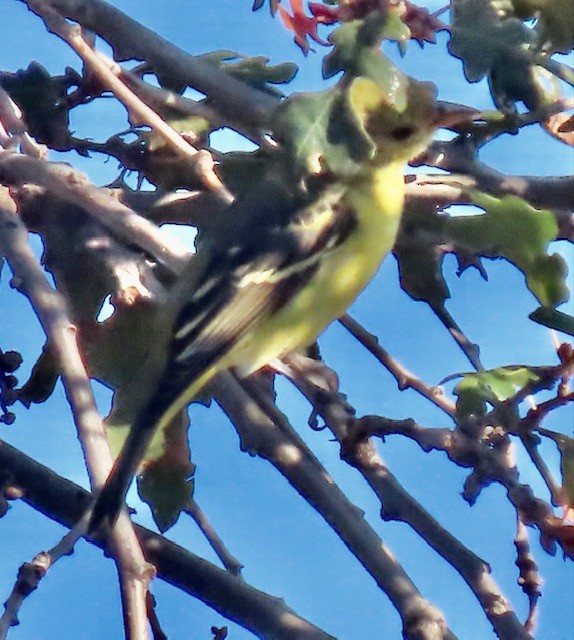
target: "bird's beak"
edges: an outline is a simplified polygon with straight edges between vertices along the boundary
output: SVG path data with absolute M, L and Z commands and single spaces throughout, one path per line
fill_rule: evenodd
M 480 111 L 463 105 L 443 101 L 439 101 L 436 113 L 432 123 L 438 128 L 452 128 L 458 124 L 468 123 L 479 118 L 481 113 Z

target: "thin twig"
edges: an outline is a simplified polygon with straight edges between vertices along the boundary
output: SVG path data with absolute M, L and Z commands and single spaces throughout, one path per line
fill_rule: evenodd
M 153 637 L 153 640 L 168 640 L 161 626 L 156 610 L 156 601 L 152 593 L 148 591 L 147 598 L 147 613 L 149 622 Z
M 529 613 L 527 619 L 524 624 L 526 630 L 531 633 L 535 631 L 537 619 L 537 604 L 538 600 L 542 594 L 541 589 L 543 582 L 538 571 L 539 567 L 533 557 L 530 548 L 527 529 L 523 522 L 517 516 L 517 528 L 514 543 L 517 554 L 517 558 L 515 563 L 519 570 L 519 577 L 517 581 L 520 586 L 527 596 L 529 601 Z
M 480 359 L 480 350 L 478 345 L 470 341 L 456 321 L 443 305 L 436 305 L 429 303 L 429 305 L 439 320 L 447 330 L 471 364 L 478 372 L 484 369 Z
M 521 433 L 520 438 L 521 442 L 529 456 L 531 461 L 534 465 L 542 478 L 547 487 L 550 494 L 551 501 L 554 506 L 558 506 L 562 504 L 562 489 L 538 450 L 537 445 L 533 440 L 530 434 Z
M 217 533 L 205 514 L 194 499 L 190 499 L 184 510 L 195 522 L 221 561 L 224 567 L 231 573 L 238 576 L 243 566 L 229 551 L 221 538 Z
M 22 564 L 18 571 L 16 582 L 9 596 L 4 604 L 4 612 L 0 619 L 0 640 L 4 640 L 8 637 L 9 629 L 19 624 L 18 613 L 23 603 L 24 599 L 38 587 L 40 582 L 47 572 L 53 562 L 48 553 L 44 552 L 40 552 L 34 557 L 32 561 Z
M 574 100 L 565 98 L 561 98 L 551 103 L 542 104 L 539 108 L 525 113 L 514 115 L 509 115 L 498 112 L 494 112 L 494 118 L 488 118 L 485 123 L 473 123 L 468 132 L 477 146 L 481 147 L 490 142 L 498 136 L 505 133 L 517 134 L 518 129 L 526 126 L 542 123 L 546 121 L 552 116 L 573 108 L 574 104 Z
M 397 382 L 399 390 L 413 389 L 452 417 L 455 411 L 455 404 L 445 397 L 441 388 L 429 386 L 398 362 L 379 344 L 377 337 L 369 332 L 348 314 L 344 314 L 338 321 L 391 373 Z

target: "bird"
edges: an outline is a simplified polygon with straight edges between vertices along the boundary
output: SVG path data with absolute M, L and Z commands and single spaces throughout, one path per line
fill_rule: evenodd
M 451 125 L 467 114 L 437 101 L 434 85 L 409 78 L 403 105 L 398 106 L 374 80 L 359 75 L 345 89 L 350 106 L 361 127 L 372 142 L 374 151 L 355 170 L 334 172 L 320 164 L 305 178 L 305 188 L 285 186 L 286 181 L 269 175 L 255 191 L 231 204 L 219 229 L 200 242 L 187 273 L 182 274 L 172 294 L 173 335 L 166 362 L 155 389 L 135 419 L 104 486 L 97 496 L 89 519 L 89 532 L 96 532 L 113 525 L 122 507 L 130 484 L 155 433 L 170 423 L 220 371 L 232 369 L 243 377 L 255 372 L 271 361 L 312 344 L 331 322 L 342 316 L 375 275 L 397 236 L 404 204 L 404 165 L 427 147 L 438 127 Z

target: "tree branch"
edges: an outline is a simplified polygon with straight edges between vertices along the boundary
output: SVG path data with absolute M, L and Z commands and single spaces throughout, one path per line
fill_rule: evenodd
M 27 243 L 27 232 L 15 210 L 11 212 L 0 209 L 0 252 L 6 257 L 20 291 L 28 297 L 41 322 L 59 366 L 66 395 L 71 408 L 86 462 L 92 487 L 99 487 L 103 485 L 112 466 L 112 459 L 100 416 L 95 405 L 89 378 L 78 347 L 75 328 L 68 319 L 65 302 L 57 292 L 50 287 L 40 266 Z M 148 637 L 145 599 L 153 569 L 143 558 L 129 518 L 123 513 L 111 535 L 111 545 L 114 550 L 119 574 L 127 633 L 132 640 L 142 640 Z
M 185 508 L 185 512 L 193 519 L 221 561 L 224 567 L 231 573 L 238 576 L 243 566 L 230 552 L 221 538 L 217 533 L 208 519 L 205 514 L 194 499 L 190 498 Z
M 381 501 L 381 515 L 384 520 L 404 521 L 460 574 L 476 596 L 499 638 L 506 640 L 530 639 L 513 611 L 512 607 L 492 577 L 488 564 L 475 555 L 435 520 L 401 485 L 384 463 L 371 439 L 364 435 L 371 430 L 364 420 L 356 420 L 354 410 L 330 385 L 331 374 L 324 364 L 296 353 L 284 359 L 287 366 L 286 375 L 311 403 L 341 445 L 341 457 L 349 464 L 358 470 Z
M 236 429 L 241 440 L 241 449 L 268 460 L 289 482 L 306 501 L 323 517 L 390 599 L 402 618 L 404 637 L 413 640 L 429 640 L 433 638 L 451 639 L 455 637 L 448 628 L 441 611 L 424 599 L 408 575 L 364 518 L 364 514 L 345 496 L 324 468 L 293 429 L 285 417 L 272 402 L 266 402 L 253 385 L 258 382 L 250 379 L 239 382 L 231 373 L 222 373 L 211 383 L 210 390 L 217 402 L 228 416 Z
M 397 382 L 400 391 L 411 388 L 437 406 L 450 416 L 454 415 L 455 407 L 454 403 L 444 396 L 443 390 L 439 387 L 431 387 L 420 379 L 398 362 L 380 345 L 377 337 L 369 332 L 349 315 L 345 314 L 338 321 L 391 373 Z
M 158 577 L 203 602 L 224 616 L 252 632 L 259 638 L 275 640 L 336 640 L 299 616 L 288 607 L 282 599 L 271 596 L 252 587 L 241 578 L 221 569 L 161 536 L 135 524 L 135 530 L 147 560 L 157 568 Z M 11 474 L 13 484 L 23 490 L 25 502 L 41 513 L 67 527 L 71 527 L 86 511 L 92 503 L 92 496 L 76 484 L 63 478 L 6 443 L 0 441 L 0 467 Z M 103 549 L 105 544 L 100 540 L 89 538 L 90 542 Z
M 218 66 L 199 57 L 191 56 L 146 27 L 133 20 L 119 10 L 100 0 L 48 0 L 49 4 L 61 14 L 88 28 L 108 42 L 115 52 L 117 58 L 145 60 L 157 74 L 180 86 L 187 84 L 209 96 L 213 107 L 223 115 L 258 129 L 265 129 L 269 122 L 270 112 L 278 103 L 278 97 L 259 91 L 237 79 Z
M 138 245 L 160 263 L 177 273 L 182 269 L 190 254 L 185 246 L 108 194 L 106 190 L 92 185 L 86 176 L 65 164 L 49 162 L 8 152 L 0 152 L 0 182 L 12 187 L 28 184 L 40 185 L 58 197 L 78 206 L 92 215 L 106 228 L 126 243 Z

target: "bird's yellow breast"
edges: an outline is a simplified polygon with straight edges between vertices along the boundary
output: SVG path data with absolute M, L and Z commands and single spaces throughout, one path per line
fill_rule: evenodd
M 306 286 L 290 302 L 271 317 L 264 320 L 232 350 L 226 366 L 237 366 L 246 374 L 256 371 L 272 359 L 311 344 L 333 319 L 342 315 L 373 278 L 385 257 L 394 244 L 401 217 L 404 195 L 404 185 L 401 163 L 380 168 L 369 168 L 368 172 L 355 178 L 343 195 L 344 203 L 357 214 L 357 226 L 345 241 L 328 253 Z M 325 215 L 324 211 L 317 215 Z

